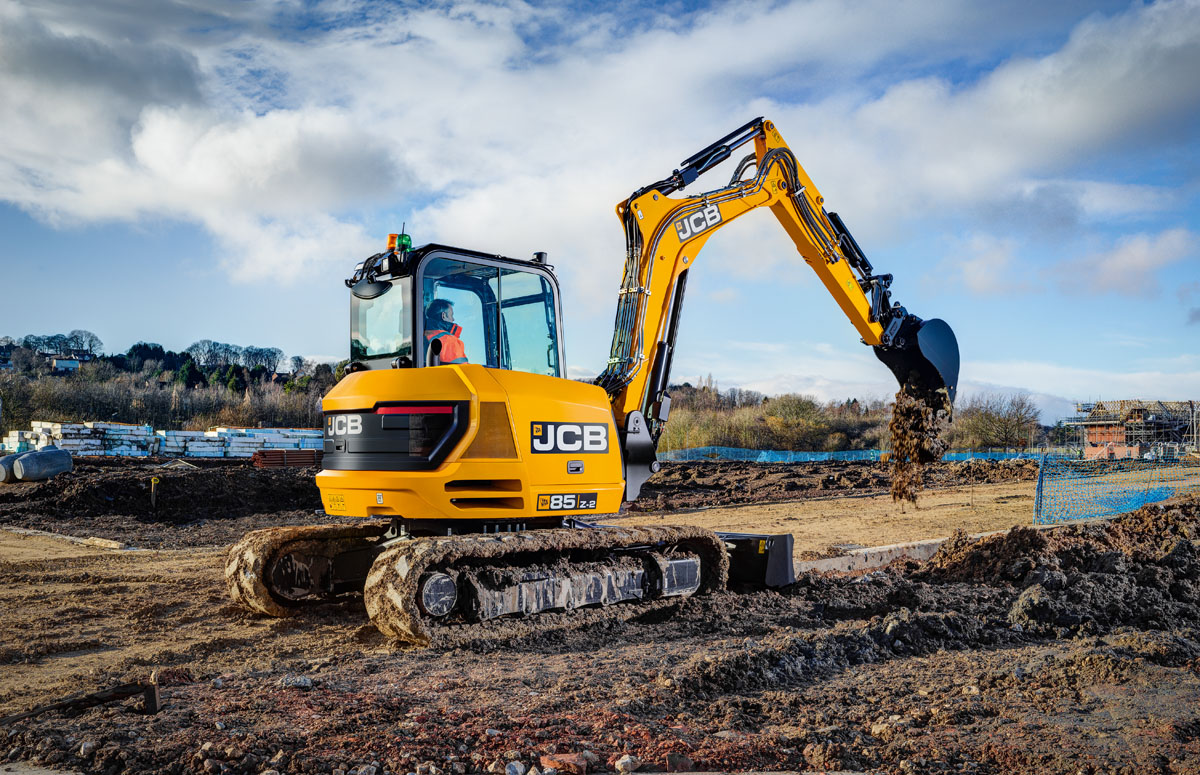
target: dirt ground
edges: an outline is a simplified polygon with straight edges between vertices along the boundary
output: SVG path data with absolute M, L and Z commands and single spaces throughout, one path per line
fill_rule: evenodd
M 0 715 L 147 676 L 158 669 L 165 707 L 156 715 L 142 715 L 135 700 L 77 712 L 51 712 L 7 727 L 0 757 L 94 773 L 299 772 L 446 775 L 503 771 L 510 764 L 609 770 L 627 753 L 652 770 L 839 770 L 906 773 L 1168 773 L 1200 771 L 1200 498 L 1147 507 L 1115 521 L 1044 532 L 1021 529 L 979 542 L 956 537 L 926 564 L 901 564 L 860 577 L 806 576 L 787 590 L 707 594 L 632 619 L 614 612 L 581 629 L 561 627 L 431 650 L 389 644 L 368 622 L 360 603 L 328 606 L 295 619 L 273 620 L 245 614 L 227 602 L 222 582 L 223 547 L 202 548 L 225 530 L 281 514 L 214 517 L 200 527 L 187 508 L 157 522 L 154 514 L 49 517 L 37 504 L 55 500 L 48 488 L 37 499 L 0 501 L 3 524 L 91 535 L 108 531 L 169 549 L 111 551 L 44 536 L 0 531 L 0 605 L 8 625 L 0 630 Z M 869 497 L 754 507 L 824 509 L 831 518 L 862 513 Z M 314 516 L 302 502 L 287 512 L 291 519 Z M 1027 486 L 1011 481 L 966 490 Z M 131 491 L 144 473 L 132 467 Z
M 719 531 L 778 534 L 790 533 L 794 536 L 796 557 L 800 559 L 833 556 L 854 548 L 892 544 L 947 536 L 959 528 L 970 534 L 989 532 L 1032 523 L 1036 482 L 1030 481 L 945 487 L 922 492 L 918 506 L 893 500 L 891 495 L 842 495 L 653 514 L 638 512 L 605 520 L 620 525 L 689 524 Z

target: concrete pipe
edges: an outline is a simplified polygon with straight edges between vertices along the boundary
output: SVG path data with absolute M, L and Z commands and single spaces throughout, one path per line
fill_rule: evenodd
M 14 464 L 16 460 L 26 455 L 33 454 L 31 450 L 26 452 L 12 454 L 0 457 L 0 482 L 7 483 L 13 483 L 18 480 L 14 468 Z
M 73 462 L 69 452 L 51 447 L 39 451 L 25 454 L 20 457 L 14 462 L 13 467 L 18 480 L 23 481 L 36 481 L 48 479 L 55 475 L 73 470 Z

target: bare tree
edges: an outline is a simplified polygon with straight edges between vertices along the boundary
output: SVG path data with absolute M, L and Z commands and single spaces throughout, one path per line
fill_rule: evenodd
M 243 348 L 237 345 L 217 342 L 215 348 L 216 365 L 222 366 L 241 365 Z
M 93 355 L 99 354 L 104 344 L 97 335 L 90 331 L 79 329 L 71 331 L 68 335 L 71 347 L 76 350 L 83 351 Z
M 957 410 L 956 426 L 964 441 L 973 447 L 1021 447 L 1030 445 L 1039 430 L 1040 412 L 1028 394 L 1020 393 L 1009 394 L 987 393 L 974 396 Z
M 217 349 L 220 344 L 208 339 L 202 339 L 192 344 L 185 350 L 200 367 L 207 367 L 216 364 Z
M 276 373 L 284 354 L 283 351 L 275 347 L 262 348 L 262 360 L 261 365 L 265 366 L 269 373 Z
M 46 346 L 49 351 L 59 355 L 63 355 L 70 351 L 71 347 L 70 340 L 66 335 L 60 334 L 55 334 L 50 336 L 46 337 Z

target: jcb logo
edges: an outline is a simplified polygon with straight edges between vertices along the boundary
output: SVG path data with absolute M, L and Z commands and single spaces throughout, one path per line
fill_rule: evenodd
M 331 436 L 341 436 L 362 434 L 362 419 L 361 415 L 331 415 L 326 418 L 326 435 Z
M 536 422 L 531 424 L 532 452 L 537 453 L 606 453 L 608 449 L 608 425 L 604 423 L 574 423 Z
M 705 207 L 689 215 L 679 218 L 674 223 L 680 243 L 711 228 L 721 222 L 721 214 L 716 204 Z

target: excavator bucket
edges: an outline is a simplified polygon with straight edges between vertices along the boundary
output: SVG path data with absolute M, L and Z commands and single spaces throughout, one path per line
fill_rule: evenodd
M 910 315 L 901 327 L 898 338 L 900 345 L 888 347 L 878 346 L 873 348 L 877 356 L 895 375 L 902 388 L 910 388 L 920 395 L 931 395 L 942 389 L 946 390 L 951 406 L 955 397 L 959 372 L 959 350 L 956 338 L 950 326 L 941 319 L 922 320 Z

